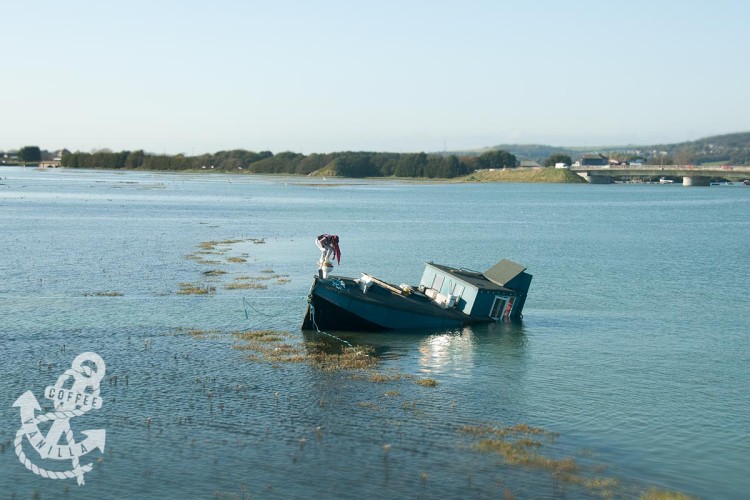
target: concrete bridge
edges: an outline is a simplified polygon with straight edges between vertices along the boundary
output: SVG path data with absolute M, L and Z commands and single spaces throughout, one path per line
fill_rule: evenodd
M 720 182 L 724 181 L 739 182 L 750 179 L 750 166 L 705 166 L 683 165 L 667 165 L 663 166 L 653 165 L 633 166 L 629 165 L 623 166 L 585 166 L 571 167 L 571 171 L 576 173 L 591 183 L 600 184 L 606 184 L 618 180 L 646 179 L 656 181 L 662 177 L 675 180 L 681 177 L 684 186 L 707 186 L 712 182 Z

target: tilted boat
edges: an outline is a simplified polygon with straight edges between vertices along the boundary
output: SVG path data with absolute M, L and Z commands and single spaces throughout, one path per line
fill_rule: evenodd
M 308 305 L 302 328 L 311 330 L 372 331 L 411 329 L 444 329 L 508 319 L 515 320 L 521 318 L 532 276 L 525 272 L 526 268 L 507 259 L 503 259 L 484 272 L 446 266 L 427 261 L 420 284 L 415 287 L 403 284 L 396 286 L 364 273 L 359 279 L 327 275 L 327 269 L 315 277 L 308 296 Z

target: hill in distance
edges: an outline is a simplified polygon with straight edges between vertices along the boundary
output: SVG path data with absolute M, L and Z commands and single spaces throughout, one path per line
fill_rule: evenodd
M 639 158 L 647 161 L 657 159 L 663 163 L 694 164 L 719 164 L 746 165 L 750 164 L 750 132 L 742 132 L 708 137 L 693 141 L 670 144 L 636 145 L 589 147 L 560 147 L 536 144 L 503 144 L 475 150 L 459 151 L 451 152 L 458 155 L 477 155 L 492 150 L 503 150 L 511 153 L 521 160 L 529 160 L 541 163 L 553 154 L 569 155 L 574 162 L 584 154 L 591 153 L 600 153 L 611 158 L 622 160 Z

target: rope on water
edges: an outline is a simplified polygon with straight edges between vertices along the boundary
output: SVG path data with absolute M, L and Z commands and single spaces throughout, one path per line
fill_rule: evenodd
M 248 306 L 256 313 L 262 316 L 269 317 L 273 317 L 276 315 L 267 314 L 263 313 L 257 309 L 243 296 L 243 305 L 246 318 L 247 319 L 249 319 L 249 316 L 247 308 Z
M 322 334 L 337 340 L 349 346 L 350 347 L 355 348 L 351 343 L 338 337 L 323 331 L 319 328 L 315 320 L 315 309 L 312 303 L 310 303 L 311 320 L 313 325 L 318 333 Z
M 318 326 L 315 320 L 315 309 L 311 302 L 310 304 L 311 319 L 314 327 L 317 333 L 330 337 L 354 349 L 355 347 L 349 342 L 336 336 L 321 330 Z M 275 315 L 263 313 L 257 309 L 243 296 L 243 306 L 246 319 L 249 319 L 248 306 L 259 315 L 266 317 L 274 317 Z M 363 352 L 359 351 L 357 352 L 369 357 L 369 355 Z

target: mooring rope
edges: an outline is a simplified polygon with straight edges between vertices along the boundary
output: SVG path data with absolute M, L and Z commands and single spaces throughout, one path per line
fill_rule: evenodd
M 249 315 L 247 309 L 248 306 L 254 311 L 258 314 L 265 317 L 273 317 L 276 315 L 267 314 L 263 313 L 257 309 L 243 296 L 243 305 L 246 318 L 247 319 L 249 319 Z
M 355 348 L 351 343 L 336 336 L 323 331 L 319 328 L 315 320 L 315 309 L 312 303 L 310 303 L 311 319 L 313 325 L 318 333 L 322 334 L 337 340 L 349 346 L 350 347 Z
M 318 326 L 315 320 L 315 309 L 312 303 L 310 305 L 311 321 L 317 333 L 330 337 L 354 349 L 356 348 L 351 343 L 332 334 L 321 330 Z M 247 309 L 248 306 L 259 315 L 266 317 L 274 317 L 277 315 L 267 314 L 263 313 L 257 309 L 243 296 L 243 305 L 246 319 L 249 319 L 249 315 Z M 358 353 L 364 354 L 364 355 L 369 357 L 369 355 L 363 352 L 358 350 Z

